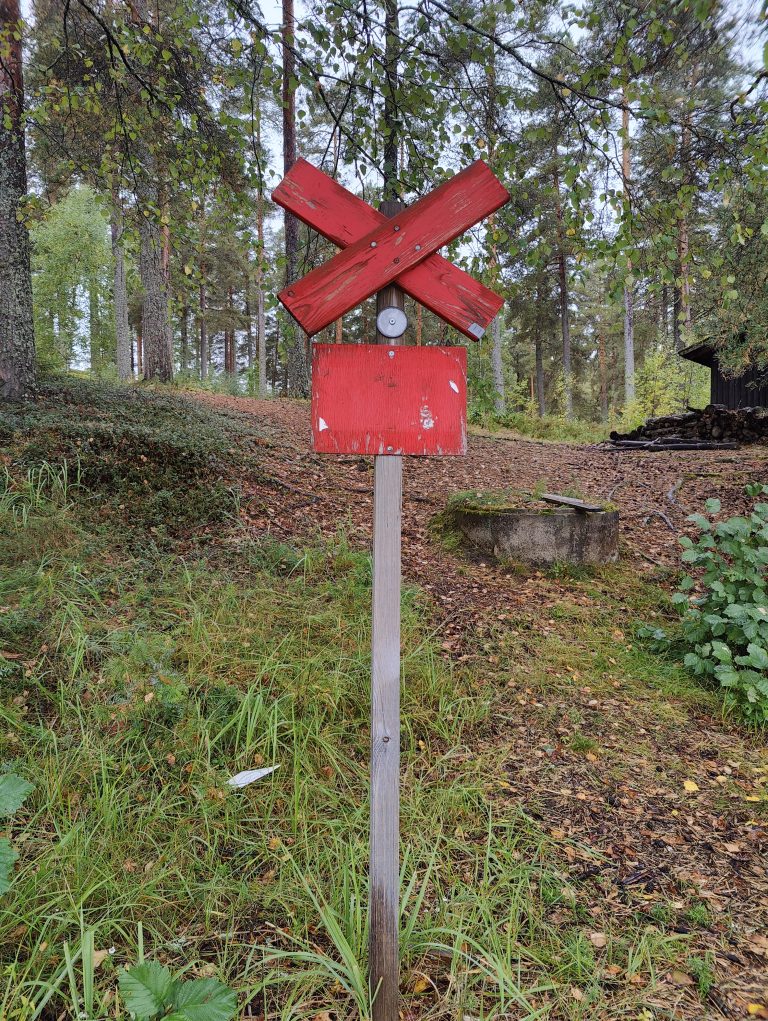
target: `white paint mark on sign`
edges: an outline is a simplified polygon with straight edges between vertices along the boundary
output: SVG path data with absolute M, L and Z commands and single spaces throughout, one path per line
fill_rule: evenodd
M 449 380 L 449 385 L 452 390 L 456 393 L 458 394 L 459 392 L 459 388 L 456 382 L 452 380 Z
M 433 428 L 435 423 L 430 410 L 428 406 L 424 405 L 420 410 L 420 417 L 423 429 L 429 429 Z
M 318 431 L 321 432 L 329 428 L 325 420 L 321 416 L 318 420 Z
M 231 778 L 227 781 L 229 786 L 240 789 L 272 773 L 279 768 L 279 764 L 269 767 L 265 767 L 253 770 L 248 770 L 242 771 Z

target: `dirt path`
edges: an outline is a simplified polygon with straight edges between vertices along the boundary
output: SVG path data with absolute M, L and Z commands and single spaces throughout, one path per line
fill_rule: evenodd
M 768 480 L 768 451 L 630 453 L 473 434 L 466 459 L 407 459 L 404 476 L 403 554 L 405 575 L 431 594 L 441 618 L 441 643 L 454 662 L 468 664 L 474 681 L 491 693 L 494 721 L 487 741 L 471 751 L 489 760 L 489 800 L 500 815 L 522 810 L 562 845 L 561 871 L 578 892 L 602 967 L 601 932 L 646 916 L 650 940 L 681 937 L 686 949 L 659 978 L 645 1013 L 611 1013 L 610 1017 L 687 1019 L 768 1017 L 768 762 L 763 743 L 722 722 L 713 706 L 655 684 L 654 671 L 664 672 L 660 661 L 644 673 L 631 637 L 637 622 L 637 590 L 679 563 L 678 535 L 687 529 L 686 514 L 703 510 L 705 499 L 718 496 L 729 513 L 745 508 L 741 490 L 749 480 Z M 533 571 L 527 577 L 496 564 L 455 556 L 429 536 L 429 521 L 453 492 L 477 488 L 534 487 L 544 481 L 555 492 L 576 485 L 585 495 L 614 501 L 621 511 L 622 557 L 635 588 L 624 633 L 622 585 L 612 581 L 592 588 Z M 257 417 L 267 437 L 259 450 L 256 471 L 244 480 L 243 516 L 255 531 L 295 544 L 321 534 L 330 539 L 342 525 L 355 542 L 369 543 L 372 511 L 371 459 L 319 457 L 310 451 L 308 407 L 295 402 L 251 400 L 204 395 L 206 401 Z M 644 982 L 648 975 L 619 975 L 607 965 L 601 972 L 602 985 Z
M 403 553 L 404 575 L 431 593 L 455 622 L 448 628 L 460 635 L 471 619 L 496 605 L 528 607 L 537 597 L 536 587 L 525 587 L 503 567 L 477 562 L 468 572 L 466 563 L 440 548 L 429 534 L 429 522 L 453 493 L 473 489 L 518 487 L 530 490 L 545 481 L 550 491 L 561 492 L 575 485 L 587 496 L 610 500 L 620 508 L 622 555 L 644 573 L 680 563 L 677 536 L 688 529 L 686 515 L 702 511 L 707 497 L 720 497 L 725 509 L 734 512 L 744 506 L 742 489 L 749 480 L 768 480 L 768 450 L 761 448 L 722 452 L 631 453 L 495 436 L 470 435 L 468 457 L 436 459 L 407 458 L 404 471 Z M 256 416 L 271 436 L 260 451 L 261 472 L 257 483 L 246 480 L 243 504 L 245 516 L 255 529 L 291 543 L 319 532 L 328 539 L 343 525 L 362 542 L 370 542 L 373 474 L 372 458 L 318 456 L 311 451 L 308 406 L 295 401 L 235 398 L 204 394 L 201 400 Z

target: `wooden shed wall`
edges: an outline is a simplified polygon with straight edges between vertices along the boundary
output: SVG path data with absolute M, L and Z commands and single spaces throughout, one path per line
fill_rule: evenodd
M 716 361 L 711 368 L 711 403 L 724 405 L 729 408 L 756 407 L 768 407 L 768 384 L 765 380 L 765 373 L 754 370 L 749 370 L 739 377 L 727 378 L 722 376 Z

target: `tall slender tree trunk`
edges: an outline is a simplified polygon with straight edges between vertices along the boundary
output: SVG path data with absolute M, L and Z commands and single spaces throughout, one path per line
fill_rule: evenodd
M 144 358 L 142 326 L 140 324 L 137 330 L 136 345 L 137 371 L 137 376 L 142 377 L 143 373 Z
M 681 208 L 679 212 L 677 246 L 678 277 L 675 292 L 675 316 L 674 333 L 676 350 L 680 350 L 688 340 L 692 321 L 690 297 L 689 234 L 689 213 L 687 208 Z M 686 206 L 690 201 L 690 188 L 693 178 L 691 167 L 691 143 L 692 127 L 690 110 L 686 110 L 682 123 L 680 149 L 680 162 L 683 178 L 682 203 Z M 695 65 L 689 75 L 687 84 L 689 93 L 693 91 L 697 83 L 697 68 Z
M 35 385 L 35 347 L 32 298 L 29 235 L 21 213 L 21 205 L 27 193 L 27 181 L 24 118 L 24 91 L 22 65 L 21 14 L 18 0 L 0 0 L 0 96 L 0 399 L 19 399 Z
M 497 416 L 503 416 L 506 412 L 506 400 L 503 361 L 501 319 L 501 311 L 493 321 L 491 329 L 492 344 L 491 359 L 494 388 L 494 409 Z M 497 97 L 496 80 L 495 47 L 487 54 L 487 92 L 485 114 L 485 126 L 490 168 L 495 169 L 494 157 Z M 492 239 L 490 247 L 489 271 L 491 276 L 492 286 L 498 284 L 499 276 L 499 264 L 497 244 Z M 489 31 L 494 36 L 497 28 L 497 22 L 494 5 L 489 5 L 490 17 Z M 496 217 L 494 213 L 489 219 L 487 227 L 489 235 L 493 237 Z
M 295 41 L 294 0 L 282 0 L 282 49 L 283 69 L 282 90 L 283 170 L 286 174 L 296 161 L 295 67 L 294 49 Z M 288 378 L 290 389 L 294 396 L 306 396 L 309 388 L 309 377 L 307 361 L 307 339 L 297 322 L 288 353 Z M 286 211 L 284 217 L 285 252 L 286 260 L 285 285 L 289 285 L 296 280 L 298 273 L 298 219 Z
M 189 303 L 184 295 L 179 295 L 180 319 L 180 337 L 181 347 L 180 354 L 181 370 L 184 374 L 188 371 L 189 363 Z
M 607 357 L 605 335 L 602 325 L 598 330 L 598 358 L 599 380 L 599 396 L 601 416 L 602 421 L 608 420 L 608 386 Z
M 156 218 L 156 212 L 160 206 L 159 194 L 156 182 L 157 164 L 148 149 L 144 147 L 138 193 L 140 214 L 139 219 L 140 250 L 139 257 L 139 267 L 143 293 L 142 330 L 144 353 L 144 376 L 145 380 L 171 381 L 173 374 L 169 338 L 168 297 L 165 280 L 162 232 Z
M 573 418 L 573 399 L 570 328 L 569 317 L 569 295 L 562 208 L 557 150 L 555 148 L 555 158 L 553 176 L 553 182 L 555 194 L 557 231 L 557 255 L 559 290 L 565 397 L 565 414 L 568 419 Z
M 264 275 L 265 252 L 264 243 L 264 205 L 263 176 L 260 170 L 259 176 L 257 202 L 257 256 L 256 279 L 257 301 L 257 340 L 259 381 L 258 382 L 258 396 L 264 398 L 267 394 L 267 356 Z M 257 145 L 261 153 L 261 111 L 259 106 L 257 113 Z
M 280 332 L 280 320 L 278 315 L 275 319 L 275 335 L 273 356 L 271 378 L 271 388 L 274 395 L 277 391 L 278 367 Z
M 263 398 L 267 396 L 267 351 L 266 328 L 265 301 L 264 290 L 260 280 L 257 292 L 257 325 L 258 347 L 259 385 L 259 396 Z
M 127 287 L 124 252 L 122 242 L 124 228 L 122 203 L 117 175 L 113 175 L 110 215 L 111 244 L 113 256 L 113 293 L 116 339 L 116 358 L 118 378 L 122 383 L 132 378 L 132 347 L 130 335 L 128 313 Z
M 635 370 L 633 284 L 628 279 L 624 286 L 624 355 L 625 377 L 625 403 L 633 402 L 635 395 Z M 630 193 L 631 171 L 631 150 L 629 108 L 625 87 L 622 92 L 622 176 L 624 215 L 631 218 L 631 197 Z M 627 264 L 628 275 L 632 272 L 631 260 Z
M 209 356 L 209 349 L 206 317 L 207 303 L 207 290 L 205 280 L 206 265 L 202 263 L 201 268 L 202 278 L 199 287 L 199 306 L 200 324 L 199 328 L 200 344 L 200 376 L 201 380 L 205 380 L 208 374 Z
M 139 171 L 136 193 L 139 216 L 139 271 L 143 293 L 142 328 L 144 375 L 145 380 L 171 381 L 173 374 L 171 351 L 169 340 L 169 304 L 163 231 L 156 218 L 164 205 L 164 197 L 161 193 L 159 167 L 150 145 L 146 140 L 141 140 L 137 147 Z M 131 18 L 137 26 L 143 21 L 157 29 L 159 28 L 160 9 L 146 0 L 137 0 L 137 4 L 131 8 Z
M 174 336 L 172 312 L 171 267 L 170 263 L 171 253 L 169 215 L 169 207 L 166 188 L 163 183 L 160 190 L 162 220 L 161 224 L 163 281 L 168 309 L 166 320 L 167 345 L 171 368 L 173 368 L 173 358 Z M 160 177 L 163 182 L 168 174 L 163 165 L 160 169 Z
M 250 371 L 253 367 L 254 363 L 254 342 L 252 318 L 251 297 L 251 284 L 249 272 L 246 270 L 244 277 L 244 311 L 246 323 L 247 366 Z
M 541 292 L 537 287 L 536 300 L 536 311 L 534 325 L 534 340 L 535 358 L 536 392 L 538 411 L 539 417 L 544 417 L 546 413 L 546 405 L 542 339 L 541 328 Z
M 497 416 L 504 416 L 506 412 L 506 400 L 504 380 L 501 321 L 501 312 L 493 320 L 491 329 L 492 341 L 491 357 L 494 387 L 494 409 Z
M 231 375 L 236 374 L 236 333 L 233 321 L 233 288 L 229 285 L 227 296 L 227 306 L 229 314 L 230 326 L 225 332 L 225 372 Z
M 99 297 L 98 281 L 92 276 L 88 282 L 89 331 L 89 348 L 90 370 L 94 374 L 100 371 L 102 363 L 102 354 L 100 342 Z

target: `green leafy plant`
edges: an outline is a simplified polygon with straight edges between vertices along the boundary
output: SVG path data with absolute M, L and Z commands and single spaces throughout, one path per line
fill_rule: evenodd
M 121 972 L 119 979 L 120 991 L 127 1010 L 139 1021 L 153 1021 L 158 1018 L 170 1021 L 230 1021 L 237 1009 L 236 994 L 217 979 L 207 978 L 187 981 L 173 975 L 167 967 L 155 961 L 143 962 Z
M 716 523 L 707 516 L 697 514 L 688 518 L 699 527 L 699 538 L 682 537 L 683 561 L 696 571 L 696 575 L 686 575 L 672 600 L 683 609 L 681 638 L 688 650 L 683 661 L 696 675 L 713 679 L 724 689 L 729 706 L 740 710 L 752 723 L 768 723 L 768 597 L 765 572 L 768 565 L 768 502 L 758 501 L 747 516 L 734 516 Z M 768 485 L 752 484 L 744 490 L 753 499 L 768 494 Z M 710 498 L 705 505 L 708 515 L 717 515 L 722 507 L 719 500 Z M 664 631 L 653 631 L 653 637 L 664 641 Z
M 32 789 L 32 785 L 12 772 L 0 776 L 0 818 L 5 818 L 14 814 L 21 806 Z M 12 870 L 18 855 L 7 838 L 0 838 L 0 895 L 10 890 L 10 879 Z

